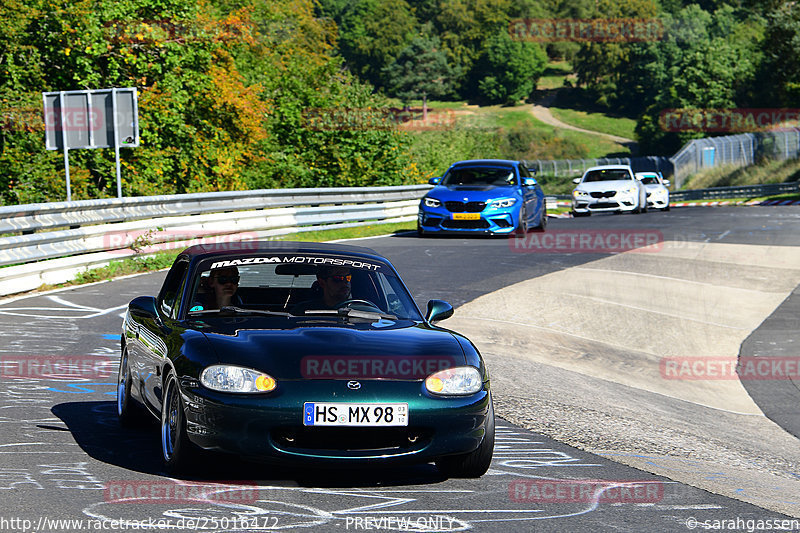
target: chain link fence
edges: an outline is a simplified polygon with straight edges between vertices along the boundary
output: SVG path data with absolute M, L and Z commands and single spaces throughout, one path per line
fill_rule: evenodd
M 704 169 L 727 165 L 748 166 L 766 158 L 781 160 L 796 158 L 800 155 L 800 129 L 787 130 L 761 133 L 752 133 L 697 139 L 689 142 L 676 154 L 670 160 L 674 168 L 673 181 L 676 189 L 680 188 L 687 177 Z
M 655 171 L 661 172 L 666 176 L 673 174 L 672 163 L 669 158 L 658 156 L 642 157 L 599 158 L 587 159 L 557 160 L 526 160 L 522 162 L 528 169 L 535 170 L 537 174 L 558 177 L 580 176 L 589 168 L 594 166 L 619 164 L 624 165 L 630 165 L 635 172 Z

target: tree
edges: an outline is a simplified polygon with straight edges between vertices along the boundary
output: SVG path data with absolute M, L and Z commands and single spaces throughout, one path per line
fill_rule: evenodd
M 547 61 L 546 55 L 540 46 L 535 43 L 513 40 L 507 31 L 501 31 L 492 38 L 476 64 L 471 77 L 476 81 L 478 96 L 491 103 L 513 104 L 531 95 L 539 78 L 544 71 Z
M 389 93 L 397 96 L 405 102 L 415 99 L 423 99 L 423 120 L 427 119 L 427 97 L 440 97 L 450 94 L 453 88 L 455 71 L 448 64 L 446 55 L 437 37 L 418 36 L 412 40 L 409 46 L 402 51 L 394 62 L 384 70 Z
M 382 88 L 385 81 L 382 76 L 383 68 L 391 64 L 401 51 L 409 45 L 417 26 L 417 22 L 406 0 L 357 0 L 346 4 L 344 8 L 338 8 L 339 14 L 335 19 L 339 26 L 339 48 L 348 67 L 361 79 Z
M 759 70 L 759 78 L 764 81 L 759 92 L 764 101 L 774 102 L 773 107 L 787 106 L 796 107 L 800 97 L 800 60 L 796 51 L 800 48 L 800 6 L 795 2 L 786 2 L 776 8 L 767 15 L 767 23 L 763 48 L 764 60 Z

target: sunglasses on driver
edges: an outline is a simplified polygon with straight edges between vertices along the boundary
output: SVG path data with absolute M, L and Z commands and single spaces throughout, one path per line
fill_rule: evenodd
M 214 276 L 215 279 L 221 284 L 234 283 L 238 283 L 240 279 L 240 276 Z

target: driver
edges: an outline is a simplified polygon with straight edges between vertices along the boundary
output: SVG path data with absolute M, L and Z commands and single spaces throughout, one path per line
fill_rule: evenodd
M 312 300 L 300 303 L 292 308 L 291 314 L 303 314 L 306 310 L 321 309 L 336 309 L 338 305 L 350 298 L 351 284 L 352 276 L 349 268 L 325 266 L 318 270 L 316 283 L 321 291 L 318 297 Z

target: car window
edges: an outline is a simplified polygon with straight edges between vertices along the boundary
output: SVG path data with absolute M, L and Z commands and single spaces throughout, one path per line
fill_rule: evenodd
M 657 176 L 653 175 L 646 175 L 641 177 L 640 181 L 644 184 L 658 184 L 660 183 Z
M 244 256 L 231 258 L 206 260 L 198 266 L 193 285 L 191 311 L 201 311 L 216 308 L 216 293 L 210 281 L 211 274 L 215 272 L 217 281 L 221 276 L 227 282 L 238 280 L 235 284 L 236 293 L 230 304 L 248 309 L 291 312 L 296 306 L 320 298 L 320 291 L 317 275 L 325 265 L 347 266 L 351 277 L 351 298 L 366 300 L 373 303 L 379 310 L 404 319 L 421 320 L 421 316 L 406 288 L 392 270 L 384 265 L 372 264 L 360 259 L 332 258 L 311 258 L 327 260 L 320 266 L 304 263 L 292 263 L 291 260 L 308 259 L 304 257 L 276 255 L 268 257 L 256 257 Z
M 450 169 L 440 182 L 444 185 L 502 186 L 517 185 L 517 179 L 513 167 L 460 167 Z
M 633 178 L 627 170 L 623 169 L 600 169 L 596 170 L 592 170 L 587 172 L 584 177 L 583 182 L 596 182 L 605 181 L 628 180 L 632 180 Z
M 176 304 L 188 267 L 188 261 L 179 259 L 173 266 L 168 274 L 158 300 L 161 311 L 166 315 L 174 318 L 176 313 Z

